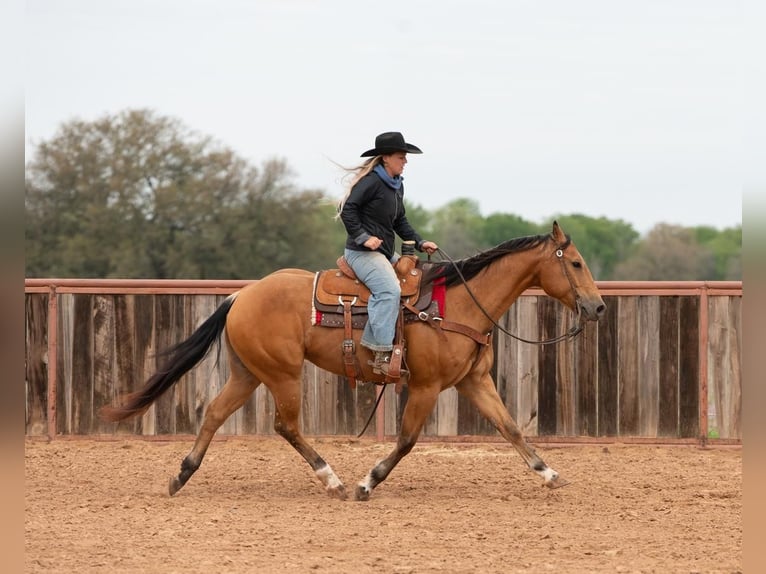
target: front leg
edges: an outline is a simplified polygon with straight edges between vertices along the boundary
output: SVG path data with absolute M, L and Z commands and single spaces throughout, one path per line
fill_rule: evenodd
M 525 440 L 518 426 L 511 416 L 497 393 L 493 378 L 488 373 L 481 376 L 468 376 L 456 386 L 457 390 L 474 404 L 482 415 L 488 419 L 505 439 L 512 443 L 529 467 L 543 478 L 545 487 L 556 488 L 567 485 L 568 481 L 562 478 L 540 458 L 532 447 Z
M 410 452 L 415 445 L 424 424 L 434 407 L 439 393 L 439 388 L 435 386 L 426 389 L 411 386 L 405 408 L 402 417 L 401 427 L 396 446 L 392 452 L 384 459 L 380 461 L 373 467 L 362 481 L 358 483 L 355 495 L 356 500 L 365 501 L 369 499 L 374 488 L 384 481 L 400 460 Z

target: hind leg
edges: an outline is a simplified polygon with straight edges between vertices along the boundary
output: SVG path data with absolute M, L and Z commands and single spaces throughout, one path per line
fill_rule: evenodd
M 468 377 L 456 385 L 456 389 L 476 406 L 480 413 L 490 421 L 504 438 L 513 444 L 516 449 L 530 468 L 543 478 L 545 487 L 555 488 L 567 485 L 568 481 L 560 477 L 558 473 L 546 464 L 525 440 L 520 430 L 498 395 L 491 375 L 485 374 L 482 376 Z
M 269 384 L 275 401 L 276 407 L 274 427 L 276 432 L 292 445 L 308 463 L 324 486 L 329 496 L 343 500 L 347 498 L 346 488 L 330 466 L 306 440 L 299 428 L 299 422 L 301 399 L 301 378 L 295 378 Z
M 242 406 L 260 383 L 246 368 L 229 347 L 231 374 L 220 393 L 211 401 L 206 410 L 201 428 L 191 451 L 182 461 L 180 473 L 175 477 L 171 478 L 169 484 L 169 494 L 172 496 L 182 488 L 199 467 L 214 435 L 218 429 L 232 413 Z

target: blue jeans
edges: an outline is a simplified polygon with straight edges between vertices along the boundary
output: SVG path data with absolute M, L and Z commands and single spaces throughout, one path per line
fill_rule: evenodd
M 391 262 L 381 252 L 359 251 L 344 249 L 344 255 L 347 261 L 359 279 L 370 289 L 371 294 L 368 304 L 368 320 L 363 331 L 360 343 L 364 346 L 374 351 L 392 351 L 396 324 L 400 305 L 401 288 Z M 395 256 L 394 261 L 399 257 Z

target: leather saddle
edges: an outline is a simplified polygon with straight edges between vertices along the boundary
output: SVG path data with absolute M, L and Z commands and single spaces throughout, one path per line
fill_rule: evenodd
M 343 256 L 337 259 L 338 268 L 320 271 L 316 274 L 313 298 L 314 307 L 312 320 L 313 324 L 328 327 L 344 327 L 344 307 L 349 302 L 352 319 L 352 329 L 362 329 L 367 321 L 367 306 L 371 292 L 355 275 Z M 407 304 L 403 309 L 406 323 L 417 319 L 412 310 L 426 313 L 432 317 L 439 317 L 439 310 L 437 302 L 433 300 L 431 286 L 422 289 L 421 284 L 424 266 L 417 257 L 402 256 L 394 268 L 400 281 L 402 305 Z
M 351 388 L 355 388 L 357 378 L 362 377 L 352 330 L 364 328 L 368 318 L 367 307 L 371 292 L 355 275 L 343 256 L 337 260 L 338 268 L 318 272 L 315 276 L 311 324 L 326 327 L 344 327 L 342 351 L 345 372 Z M 425 321 L 440 317 L 438 301 L 433 300 L 431 286 L 421 290 L 423 268 L 417 257 L 408 255 L 400 258 L 394 267 L 401 287 L 401 304 L 389 371 L 385 378 L 386 383 L 396 383 L 396 392 L 400 392 L 403 383 L 401 376 L 406 373 L 404 323 L 416 320 Z
M 420 261 L 416 256 L 403 255 L 397 262 L 395 269 L 401 285 L 401 305 L 397 324 L 391 363 L 385 383 L 396 382 L 396 392 L 400 391 L 403 383 L 398 375 L 404 372 L 406 344 L 404 338 L 404 323 L 420 321 L 436 329 L 440 337 L 445 337 L 444 331 L 458 333 L 474 340 L 482 350 L 491 346 L 492 332 L 480 332 L 469 326 L 444 319 L 445 287 L 443 280 L 425 286 L 421 284 L 423 273 L 432 263 Z M 367 305 L 370 295 L 369 289 L 357 279 L 344 257 L 337 259 L 338 268 L 316 272 L 315 277 L 311 325 L 345 328 L 342 349 L 344 368 L 351 387 L 355 387 L 356 379 L 361 376 L 353 338 L 353 329 L 363 329 L 367 320 Z

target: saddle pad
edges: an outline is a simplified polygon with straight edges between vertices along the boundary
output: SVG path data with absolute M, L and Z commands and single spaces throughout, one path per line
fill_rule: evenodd
M 338 305 L 340 299 L 357 299 L 354 305 L 366 306 L 370 296 L 370 291 L 364 284 L 357 279 L 351 279 L 338 269 L 331 269 L 318 272 L 315 291 L 315 299 L 317 303 L 325 305 Z M 404 274 L 398 276 L 401 288 L 401 297 L 415 300 L 419 297 L 420 283 L 423 271 L 417 267 Z

